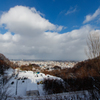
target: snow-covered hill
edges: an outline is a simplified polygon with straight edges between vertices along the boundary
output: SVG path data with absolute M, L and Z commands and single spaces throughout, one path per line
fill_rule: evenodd
M 12 91 L 10 93 L 11 95 L 24 96 L 34 96 L 41 95 L 39 96 L 44 95 L 45 95 L 45 91 L 43 91 L 43 83 L 42 85 L 44 78 L 55 79 L 55 78 L 60 79 L 60 78 L 49 75 L 46 75 L 42 73 L 35 73 L 31 71 L 19 71 L 19 72 L 16 76 L 12 77 L 8 83 L 6 84 L 10 86 L 8 90 L 8 91 Z M 34 94 L 35 92 L 33 91 L 37 91 L 40 93 L 38 94 Z M 30 91 L 30 94 L 27 94 L 28 91 Z

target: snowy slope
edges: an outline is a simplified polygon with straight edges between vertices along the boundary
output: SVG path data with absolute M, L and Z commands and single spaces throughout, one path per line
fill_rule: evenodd
M 18 75 L 12 78 L 11 79 L 8 83 L 9 87 L 9 89 L 7 90 L 11 91 L 10 94 L 20 96 L 26 96 L 26 91 L 33 90 L 38 90 L 40 95 L 43 96 L 41 95 L 45 95 L 44 91 L 43 90 L 43 84 L 38 84 L 36 83 L 44 80 L 44 78 L 54 78 L 61 79 L 50 75 L 46 75 L 42 73 L 36 74 L 38 73 L 34 73 L 31 71 L 20 71 Z M 12 84 L 10 83 L 15 82 Z M 26 78 L 28 79 L 25 79 Z

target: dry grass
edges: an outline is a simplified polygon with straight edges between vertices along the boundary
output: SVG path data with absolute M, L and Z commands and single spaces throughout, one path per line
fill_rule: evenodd
M 90 60 L 82 62 L 77 63 L 73 68 L 71 68 L 61 69 L 60 71 L 58 70 L 49 71 L 45 70 L 42 71 L 43 73 L 48 74 L 55 76 L 60 77 L 65 81 L 65 84 L 64 91 L 68 92 L 73 91 L 87 90 L 91 90 L 95 89 L 98 90 L 99 94 L 100 92 L 100 69 L 99 71 L 100 67 L 100 60 L 98 59 L 94 59 Z M 54 80 L 45 80 L 46 82 L 45 87 L 46 86 L 48 86 L 47 88 L 49 87 L 50 88 L 52 87 L 51 84 L 54 84 Z M 55 92 L 53 92 L 54 90 L 52 89 L 52 93 L 56 93 Z M 57 90 L 56 92 L 57 94 L 58 93 Z M 48 82 L 48 85 L 46 85 L 47 84 Z M 55 85 L 54 86 L 57 88 Z M 60 93 L 61 93 L 61 91 L 59 92 Z M 62 88 L 62 85 L 61 86 Z M 47 92 L 47 89 L 46 90 Z
M 32 71 L 32 66 L 25 65 L 21 65 L 23 66 L 20 66 L 20 69 L 24 71 L 24 70 L 28 71 Z
M 20 69 L 24 71 L 26 70 L 27 71 L 34 71 L 42 69 L 37 65 L 35 64 L 30 64 L 28 65 L 24 65 L 20 66 Z

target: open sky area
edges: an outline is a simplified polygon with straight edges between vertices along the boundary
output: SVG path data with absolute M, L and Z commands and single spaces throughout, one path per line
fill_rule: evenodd
M 85 50 L 87 45 L 86 42 L 87 34 L 96 32 L 100 33 L 100 0 L 0 0 L 0 53 L 2 53 L 7 57 L 10 59 L 20 59 L 51 60 L 83 60 L 87 59 L 86 55 L 85 54 Z

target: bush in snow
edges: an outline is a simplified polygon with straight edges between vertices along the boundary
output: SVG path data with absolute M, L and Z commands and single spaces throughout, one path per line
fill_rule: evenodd
M 43 85 L 43 89 L 47 92 L 45 93 L 52 94 L 60 93 L 64 92 L 64 85 L 62 81 L 63 80 L 55 79 L 44 79 Z

